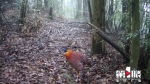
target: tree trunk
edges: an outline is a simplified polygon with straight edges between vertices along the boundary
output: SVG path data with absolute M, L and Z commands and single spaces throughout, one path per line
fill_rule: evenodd
M 82 12 L 81 14 L 82 6 L 82 2 L 81 4 L 82 0 L 77 0 L 77 8 L 76 19 L 77 19 L 81 18 Z
M 50 19 L 54 20 L 53 19 L 53 9 L 54 8 L 50 7 L 49 12 Z
M 109 15 L 110 19 L 113 14 L 113 2 L 115 1 L 111 0 L 108 0 L 110 1 L 109 11 Z M 110 20 L 109 23 L 109 27 L 113 27 L 113 20 L 109 19 Z M 111 30 L 112 30 L 112 29 L 111 28 Z
M 0 1 L 0 25 L 4 24 L 3 23 L 2 14 L 3 11 L 2 10 L 2 1 Z
M 140 18 L 139 7 L 139 0 L 132 0 L 132 28 L 131 29 L 132 35 L 134 35 L 132 39 L 131 46 L 131 54 L 130 61 L 130 65 L 132 69 L 137 69 L 139 57 L 140 47 L 140 36 L 139 32 L 140 26 L 140 20 L 139 16 Z
M 87 12 L 87 0 L 83 0 L 83 5 L 82 16 L 84 17 L 82 17 L 85 22 L 86 20 L 87 14 L 86 10 Z
M 148 61 L 148 67 L 146 72 L 146 79 L 150 81 L 150 45 L 146 46 L 147 47 L 147 55 L 148 55 L 148 59 L 149 59 L 149 61 Z M 150 42 L 150 34 L 147 34 L 146 38 L 147 37 L 147 40 L 145 41 Z M 150 33 L 150 29 L 149 29 L 149 32 L 148 33 Z M 150 28 L 150 27 L 149 27 Z
M 101 4 L 102 2 L 101 6 L 102 10 L 101 8 L 101 17 L 102 27 L 102 31 L 105 32 L 105 3 L 106 5 L 105 0 L 102 0 Z M 106 53 L 105 42 L 106 41 L 102 40 L 102 53 L 106 54 L 104 53 Z
M 93 15 L 92 20 L 94 22 L 91 22 L 99 28 L 103 28 L 100 30 L 103 30 L 104 32 L 105 28 L 105 0 L 93 0 L 93 4 L 92 2 L 93 6 L 92 4 L 93 8 L 92 6 L 93 10 L 93 14 L 92 17 Z M 92 54 L 99 54 L 103 52 L 104 54 L 105 52 L 105 45 L 104 47 L 105 44 L 101 37 L 96 33 L 94 33 L 92 39 Z
M 130 10 L 131 3 L 132 2 L 128 1 L 127 12 L 128 18 L 127 16 L 127 20 L 126 27 L 127 25 L 126 29 L 128 30 L 126 30 L 127 34 L 131 33 L 131 17 L 132 19 L 131 14 L 131 8 Z M 130 56 L 131 50 L 130 51 L 131 44 L 130 46 L 131 42 L 131 39 L 127 39 L 127 41 L 125 46 L 125 50 Z
M 41 9 L 42 7 L 42 0 L 37 0 L 37 9 Z
M 88 4 L 88 5 L 89 14 L 90 22 L 92 22 L 92 13 L 90 0 L 87 0 Z
M 44 0 L 44 3 L 45 7 L 48 7 L 48 0 Z
M 125 29 L 125 37 L 126 35 L 127 34 L 131 33 L 131 10 L 129 6 L 131 6 L 130 1 L 126 0 L 124 0 L 123 3 L 122 9 L 123 15 L 122 24 L 122 28 Z M 126 39 L 125 44 L 125 48 L 124 48 L 126 52 L 130 55 L 130 46 L 131 42 L 130 44 L 131 40 L 130 39 Z M 124 57 L 124 59 L 125 59 L 125 58 Z
M 146 73 L 146 79 L 150 81 L 150 59 L 149 57 L 148 67 Z
M 24 24 L 25 19 L 27 10 L 27 6 L 28 0 L 23 0 L 22 2 L 20 15 L 20 23 L 23 24 Z

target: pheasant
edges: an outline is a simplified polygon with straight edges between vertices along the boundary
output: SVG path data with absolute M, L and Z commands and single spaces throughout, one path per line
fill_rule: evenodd
M 70 49 L 66 50 L 68 49 L 65 47 L 62 48 L 62 50 L 66 53 L 64 54 L 68 62 L 77 72 L 79 75 L 79 71 L 82 71 L 84 69 L 84 65 L 88 62 L 88 60 L 87 56 L 84 55 L 79 52 L 74 51 Z

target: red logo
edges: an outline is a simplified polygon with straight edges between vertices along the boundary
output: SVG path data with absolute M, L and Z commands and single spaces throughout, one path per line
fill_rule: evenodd
M 127 76 L 131 74 L 130 73 L 129 71 L 125 71 L 125 75 Z

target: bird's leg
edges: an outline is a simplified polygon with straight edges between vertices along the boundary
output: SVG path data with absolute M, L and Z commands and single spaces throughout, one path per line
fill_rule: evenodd
M 90 77 L 89 79 L 90 72 L 88 70 L 87 74 L 88 78 L 87 84 L 90 84 Z
M 83 71 L 82 69 L 80 76 L 80 84 L 84 83 L 83 82 Z
M 76 74 L 79 75 L 79 71 L 76 71 Z
M 80 84 L 82 84 L 83 80 L 83 72 L 82 70 L 80 74 L 78 70 L 77 72 L 76 70 L 77 76 L 76 82 Z
M 80 80 L 79 76 L 80 77 L 79 75 L 79 71 L 76 71 L 77 77 L 78 78 L 74 81 L 79 82 Z

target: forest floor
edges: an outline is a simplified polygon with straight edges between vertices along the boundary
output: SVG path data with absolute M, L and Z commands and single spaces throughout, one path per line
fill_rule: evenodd
M 0 84 L 74 84 L 78 83 L 87 84 L 111 84 L 115 83 L 115 79 L 116 75 L 115 74 L 116 70 L 122 69 L 122 71 L 126 67 L 122 62 L 122 57 L 116 52 L 114 48 L 113 48 L 108 44 L 106 44 L 107 53 L 103 56 L 100 54 L 94 55 L 92 56 L 90 55 L 91 51 L 91 46 L 92 32 L 93 34 L 91 27 L 85 23 L 80 22 L 60 21 L 52 21 L 47 19 L 43 19 L 41 22 L 42 24 L 38 31 L 33 35 L 22 35 L 22 33 L 18 32 L 14 29 L 2 27 L 4 31 L 2 37 L 2 41 L 0 45 Z M 75 71 L 67 62 L 61 49 L 64 45 L 65 46 L 69 47 L 74 50 L 82 53 L 88 56 L 88 60 L 90 61 L 90 64 L 87 64 L 83 73 L 84 75 L 78 79 L 80 79 L 80 80 L 76 82 L 77 78 L 76 72 Z

